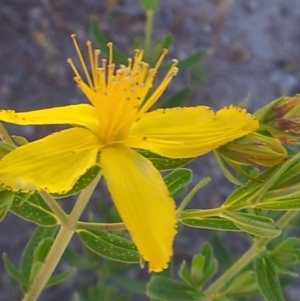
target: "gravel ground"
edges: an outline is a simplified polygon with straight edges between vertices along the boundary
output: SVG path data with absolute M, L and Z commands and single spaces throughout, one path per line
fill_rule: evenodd
M 209 49 L 202 65 L 205 75 L 203 82 L 197 85 L 190 100 L 190 104 L 203 103 L 216 109 L 225 105 L 236 104 L 249 97 L 249 108 L 253 110 L 283 94 L 292 95 L 300 91 L 300 0 L 236 0 L 187 0 L 183 1 L 161 0 L 160 8 L 155 18 L 154 36 L 158 38 L 169 31 L 176 36 L 174 45 L 171 49 L 170 56 L 182 59 L 203 48 Z M 69 35 L 75 32 L 80 43 L 90 38 L 88 27 L 89 16 L 94 15 L 98 18 L 100 27 L 119 48 L 131 56 L 133 36 L 143 36 L 144 16 L 137 0 L 89 0 L 78 2 L 67 0 L 26 0 L 1 0 L 0 5 L 0 96 L 0 108 L 11 108 L 23 110 L 80 102 L 85 99 L 75 86 L 72 79 L 73 75 L 66 62 L 67 57 L 75 55 Z M 229 194 L 231 188 L 219 172 L 211 156 L 206 156 L 198 159 L 193 166 L 197 177 L 210 176 L 214 182 L 200 194 L 193 205 L 206 206 L 215 206 Z M 20 251 L 33 227 L 10 215 L 0 226 L 0 253 L 7 252 L 14 261 L 18 260 Z M 14 282 L 8 279 L 0 262 L 0 301 L 19 300 L 21 295 Z M 178 248 L 182 250 L 189 250 L 185 255 L 196 253 L 202 240 L 198 236 L 201 231 L 192 231 L 177 240 Z M 10 126 L 11 133 L 24 135 L 30 139 L 43 136 L 51 130 L 44 127 L 32 127 L 20 128 Z M 176 77 L 172 89 L 195 84 L 193 76 L 185 70 Z M 72 300 L 67 292 L 68 287 L 64 286 L 42 296 L 41 301 L 58 300 L 54 294 L 65 294 L 64 300 Z M 299 289 L 288 291 L 287 301 L 298 301 Z M 239 250 L 241 241 L 235 240 L 229 243 Z M 217 184 L 218 190 L 213 189 Z

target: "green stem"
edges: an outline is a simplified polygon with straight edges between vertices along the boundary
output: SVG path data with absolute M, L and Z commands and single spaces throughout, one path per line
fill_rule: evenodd
M 154 11 L 152 10 L 147 10 L 146 12 L 146 16 L 145 35 L 145 54 L 148 62 L 151 58 L 151 43 L 152 33 L 153 23 Z
M 75 231 L 77 222 L 79 218 L 86 206 L 97 184 L 101 178 L 100 172 L 99 174 L 93 181 L 90 185 L 83 190 L 79 196 L 77 201 L 73 209 L 70 214 L 66 223 L 62 224 L 53 244 L 46 258 L 42 267 L 37 276 L 34 280 L 29 290 L 24 297 L 22 301 L 33 301 L 37 300 L 37 299 L 44 288 L 56 267 L 61 258 L 73 235 Z
M 257 239 L 247 252 L 242 255 L 229 269 L 225 272 L 213 283 L 206 289 L 204 293 L 205 293 L 206 297 L 203 301 L 208 301 L 213 300 L 212 297 L 222 289 L 225 285 L 229 281 L 236 275 L 241 271 L 266 248 L 266 245 L 274 238 L 268 238 L 262 237 Z M 296 217 L 299 212 L 297 211 L 288 211 L 278 220 L 276 224 L 278 228 L 283 229 L 292 219 Z
M 122 230 L 126 229 L 124 223 L 102 223 L 84 222 L 78 222 L 77 225 L 76 229 L 79 230 L 83 230 L 81 229 L 88 230 L 112 230 L 110 231 L 117 230 Z
M 198 183 L 188 194 L 183 200 L 179 206 L 177 210 L 177 217 L 179 217 L 181 218 L 184 213 L 182 212 L 184 209 L 188 204 L 197 192 L 209 183 L 212 180 L 208 177 L 204 177 L 206 178 L 201 179 Z
M 43 191 L 39 193 L 42 198 L 44 199 L 46 203 L 59 220 L 61 224 L 66 224 L 68 221 L 68 216 L 62 209 L 58 204 L 56 200 L 50 195 L 47 193 Z

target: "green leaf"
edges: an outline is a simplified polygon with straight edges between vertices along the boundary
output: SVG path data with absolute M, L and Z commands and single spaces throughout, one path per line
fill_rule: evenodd
M 25 282 L 25 278 L 22 274 L 14 265 L 10 260 L 7 254 L 5 253 L 3 253 L 2 257 L 4 262 L 4 266 L 6 270 L 10 275 L 12 277 L 22 284 L 22 286 Z
M 135 246 L 131 241 L 120 236 L 115 235 L 105 231 L 96 231 L 78 230 L 78 234 L 81 240 L 87 248 L 99 255 L 103 256 L 112 260 L 124 262 L 129 263 L 140 263 L 140 256 Z
M 255 203 L 255 208 L 265 209 L 270 210 L 282 211 L 293 210 L 299 210 L 300 208 L 300 197 L 294 198 L 279 197 L 278 199 L 273 199 L 272 201 L 266 200 L 268 201 L 263 201 L 256 204 Z
M 187 101 L 190 96 L 192 92 L 192 89 L 189 87 L 185 87 L 177 91 L 171 95 L 160 105 L 158 106 L 161 108 L 172 108 L 176 107 L 181 106 Z
M 203 275 L 201 281 L 201 283 L 205 283 L 208 280 L 217 272 L 218 264 L 216 260 L 213 255 L 213 250 L 212 246 L 208 243 L 204 243 L 202 246 L 201 253 L 205 258 L 205 264 L 203 270 Z
M 179 61 L 178 65 L 177 65 L 179 69 L 183 69 L 188 68 L 198 63 L 206 54 L 206 50 L 200 50 L 185 59 Z
M 53 239 L 55 236 L 57 232 L 58 226 L 53 226 L 55 227 L 40 227 L 36 228 L 36 229 L 28 242 L 22 255 L 20 267 L 20 271 L 26 280 L 24 284 L 25 288 L 29 288 L 29 278 L 31 273 L 31 269 L 34 261 L 34 255 L 35 251 L 43 240 L 47 238 L 49 238 Z
M 118 274 L 113 274 L 112 276 L 112 280 L 120 285 L 127 290 L 137 294 L 145 295 L 146 291 L 146 287 L 147 283 L 146 282 L 141 280 L 131 279 L 127 277 L 121 276 Z
M 187 226 L 197 228 L 226 231 L 241 231 L 241 229 L 236 226 L 233 222 L 224 218 L 218 217 L 207 217 L 203 218 L 192 218 L 182 219 L 181 222 L 182 223 Z
M 266 256 L 258 256 L 255 261 L 255 272 L 258 285 L 261 292 L 264 297 L 266 301 L 283 301 L 285 300 L 282 293 L 280 284 L 276 270 L 270 259 Z
M 237 212 L 223 211 L 221 216 L 231 221 L 240 229 L 251 234 L 256 236 L 269 237 L 276 237 L 281 234 L 281 231 L 276 225 L 272 219 L 265 217 L 249 214 Z
M 109 50 L 107 46 L 108 41 L 103 32 L 99 29 L 98 25 L 97 20 L 95 17 L 91 17 L 90 20 L 90 31 L 97 45 L 101 50 L 104 53 L 108 56 L 109 56 Z M 127 62 L 127 57 L 124 55 L 114 47 L 113 50 L 113 55 L 114 63 L 119 64 L 127 65 L 128 61 Z
M 10 206 L 15 197 L 15 193 L 11 191 L 5 190 L 1 191 L 0 192 L 0 208 L 8 205 Z
M 98 174 L 100 170 L 100 166 L 96 165 L 87 170 L 87 172 L 78 179 L 73 188 L 69 191 L 63 194 L 51 194 L 54 198 L 58 199 L 67 197 L 73 195 L 77 194 L 89 185 L 95 178 Z
M 71 268 L 59 274 L 52 276 L 48 281 L 46 285 L 46 287 L 52 286 L 60 283 L 64 281 L 70 277 L 74 274 L 76 270 L 75 268 Z
M 37 224 L 41 226 L 53 226 L 59 223 L 59 222 L 56 216 L 50 212 L 44 209 L 39 206 L 34 204 L 27 199 L 26 201 L 26 198 L 29 196 L 23 195 L 25 196 L 19 198 L 15 198 L 15 200 L 12 204 L 10 210 L 15 214 L 21 217 L 22 218 Z
M 163 50 L 164 49 L 169 49 L 172 44 L 173 44 L 174 40 L 174 35 L 172 34 L 169 33 L 165 34 L 162 38 L 160 43 Z
M 33 262 L 31 267 L 31 271 L 29 279 L 29 288 L 30 286 L 36 278 L 43 267 L 44 265 L 44 263 L 37 261 L 38 262 Z
M 37 247 L 34 251 L 33 258 L 33 262 L 44 262 L 45 259 L 48 254 L 53 243 L 54 239 L 52 238 L 46 237 L 48 238 L 45 238 L 41 241 L 40 242 Z
M 0 191 L 0 221 L 2 221 L 3 220 L 10 209 L 11 205 L 13 202 L 15 197 L 15 193 L 11 191 L 3 190 L 5 191 Z
M 210 242 L 213 250 L 214 250 L 214 255 L 219 265 L 225 270 L 226 270 L 234 263 L 232 257 L 230 253 L 227 249 L 224 244 L 224 239 L 221 238 L 218 234 L 219 233 L 214 233 L 211 238 Z
M 242 295 L 249 295 L 258 293 L 259 291 L 257 283 L 254 272 L 249 270 L 241 273 L 236 276 L 233 280 L 228 282 L 227 286 L 226 284 L 227 289 L 225 290 L 224 295 L 235 295 L 239 297 Z
M 192 158 L 176 159 L 172 159 L 164 157 L 161 156 L 145 150 L 139 150 L 139 153 L 143 156 L 150 160 L 153 164 L 158 170 L 163 171 L 175 169 L 179 167 L 181 167 L 189 163 L 194 159 Z
M 164 179 L 165 182 L 168 188 L 171 195 L 175 194 L 177 191 L 184 187 L 191 182 L 192 178 L 192 171 L 189 169 L 184 168 L 180 168 L 178 169 L 177 169 L 168 174 Z
M 157 11 L 158 7 L 158 4 L 159 0 L 140 0 L 141 5 L 144 10 L 147 11 L 155 11 L 153 12 Z
M 191 273 L 187 266 L 186 261 L 183 261 L 182 264 L 181 264 L 179 269 L 178 274 L 183 281 L 187 284 L 192 285 L 193 281 Z
M 206 259 L 202 254 L 198 254 L 194 256 L 193 256 L 192 260 L 191 269 L 191 274 L 194 286 L 196 287 L 201 285 L 203 278 L 203 272 L 206 260 Z
M 160 276 L 153 276 L 149 282 L 147 288 L 147 296 L 156 300 L 180 301 L 198 301 L 203 294 L 199 289 L 196 289 L 184 283 Z

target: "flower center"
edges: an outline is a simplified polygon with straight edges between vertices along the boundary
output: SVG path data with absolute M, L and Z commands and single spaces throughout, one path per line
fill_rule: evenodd
M 116 71 L 116 66 L 113 62 L 113 55 L 114 51 L 112 43 L 108 43 L 108 60 L 102 59 L 99 65 L 100 50 L 97 49 L 93 50 L 91 42 L 87 41 L 88 54 L 90 64 L 91 76 L 76 40 L 75 35 L 71 35 L 72 39 L 87 82 L 85 83 L 70 57 L 68 61 L 75 75 L 74 80 L 79 87 L 88 98 L 91 103 L 95 108 L 99 119 L 99 136 L 102 143 L 107 144 L 121 142 L 125 140 L 132 124 L 142 116 L 157 100 L 164 91 L 178 70 L 176 66 L 178 61 L 174 60 L 166 76 L 150 96 L 148 94 L 156 74 L 168 50 L 164 49 L 154 68 L 150 68 L 148 63 L 142 62 L 144 51 L 140 49 L 135 50 L 134 58 L 128 58 L 127 62 L 127 66 L 121 64 Z

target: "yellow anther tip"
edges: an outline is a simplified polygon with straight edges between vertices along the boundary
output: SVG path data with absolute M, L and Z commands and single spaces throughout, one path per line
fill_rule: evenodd
M 77 38 L 76 37 L 76 33 L 75 35 L 74 33 L 69 36 L 73 39 Z

